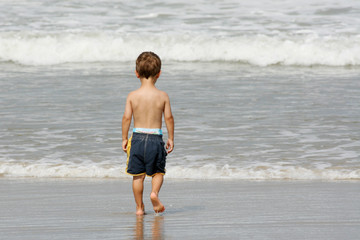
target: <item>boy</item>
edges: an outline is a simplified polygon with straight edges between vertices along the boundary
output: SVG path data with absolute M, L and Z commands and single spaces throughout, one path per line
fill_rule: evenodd
M 159 199 L 158 195 L 163 182 L 163 177 L 165 173 L 165 165 L 166 155 L 172 152 L 174 147 L 174 120 L 172 115 L 169 97 L 166 93 L 157 89 L 155 84 L 161 73 L 161 60 L 154 52 L 142 52 L 136 60 L 136 69 L 135 73 L 141 82 L 141 87 L 128 95 L 126 102 L 125 111 L 122 120 L 122 149 L 128 154 L 126 172 L 134 177 L 132 185 L 136 206 L 136 214 L 141 215 L 145 214 L 143 199 L 143 183 L 146 175 L 152 176 L 152 190 L 150 196 L 153 208 L 156 213 L 162 212 L 166 209 Z M 168 139 L 166 145 L 167 152 L 164 147 L 165 144 L 162 139 L 162 116 L 163 114 L 168 133 Z M 132 117 L 134 120 L 134 125 L 132 137 L 128 140 L 128 133 Z

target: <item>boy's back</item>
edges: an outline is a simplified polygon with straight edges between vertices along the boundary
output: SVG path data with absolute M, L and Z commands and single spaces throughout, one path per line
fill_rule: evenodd
M 134 128 L 156 128 L 161 129 L 162 125 L 162 115 L 163 113 L 166 118 L 167 116 L 165 111 L 168 106 L 167 103 L 169 103 L 168 99 L 168 95 L 164 92 L 159 90 L 154 87 L 148 86 L 143 86 L 135 91 L 129 94 L 129 99 L 133 113 L 134 123 Z

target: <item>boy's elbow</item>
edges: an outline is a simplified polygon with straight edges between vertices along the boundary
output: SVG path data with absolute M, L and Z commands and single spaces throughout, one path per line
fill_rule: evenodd
M 124 115 L 122 119 L 122 121 L 123 123 L 131 121 L 131 118 L 125 115 Z
M 170 116 L 165 117 L 165 121 L 168 125 L 169 123 L 172 124 L 174 123 L 174 118 L 171 114 Z
M 174 121 L 174 119 L 172 115 L 167 116 L 165 117 L 165 121 Z

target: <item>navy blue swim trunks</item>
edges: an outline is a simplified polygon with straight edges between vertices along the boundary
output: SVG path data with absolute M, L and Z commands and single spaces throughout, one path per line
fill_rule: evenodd
M 126 172 L 131 175 L 136 176 L 145 174 L 149 176 L 153 176 L 158 173 L 165 175 L 165 171 L 166 159 L 167 153 L 164 147 L 165 144 L 162 138 L 162 135 L 141 133 L 134 132 L 131 138 L 129 139 L 127 147 L 127 165 Z

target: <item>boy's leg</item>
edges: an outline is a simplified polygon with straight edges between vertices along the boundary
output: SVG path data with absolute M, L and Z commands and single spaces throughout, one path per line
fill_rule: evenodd
M 163 182 L 163 175 L 161 174 L 157 174 L 153 176 L 152 181 L 152 191 L 150 197 L 151 200 L 153 205 L 154 210 L 156 213 L 163 212 L 165 209 L 164 205 L 161 203 L 158 197 L 159 192 Z
M 145 175 L 141 175 L 139 176 L 133 176 L 133 184 L 132 184 L 134 196 L 136 204 L 136 213 L 137 215 L 141 215 L 145 214 L 144 209 L 143 199 L 143 195 L 144 183 Z

